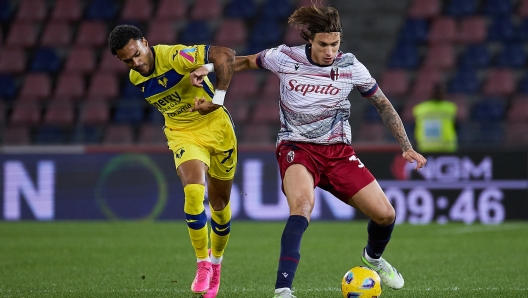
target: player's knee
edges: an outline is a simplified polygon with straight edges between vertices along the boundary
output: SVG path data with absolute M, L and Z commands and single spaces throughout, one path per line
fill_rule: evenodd
M 391 224 L 395 221 L 396 215 L 394 208 L 390 205 L 384 210 L 378 214 L 377 214 L 375 218 L 372 219 L 375 223 L 381 226 L 386 226 Z
M 189 184 L 184 187 L 185 198 L 184 211 L 185 213 L 194 215 L 199 214 L 204 210 L 203 203 L 205 192 L 205 186 L 200 184 Z
M 308 196 L 305 196 L 299 195 L 289 200 L 290 202 L 290 214 L 293 215 L 300 215 L 305 217 L 309 219 L 314 206 L 314 199 Z

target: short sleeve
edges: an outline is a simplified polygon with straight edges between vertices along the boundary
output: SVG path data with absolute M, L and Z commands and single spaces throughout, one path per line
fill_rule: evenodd
M 257 56 L 257 67 L 267 69 L 275 73 L 279 71 L 280 67 L 281 56 L 283 56 L 282 50 L 285 45 L 281 45 L 281 46 L 274 48 L 267 49 L 260 52 Z
M 190 72 L 196 69 L 202 65 L 209 63 L 208 56 L 210 45 L 199 45 L 189 46 L 179 45 L 175 45 L 170 49 L 169 54 L 169 59 L 173 68 L 180 72 Z
M 360 62 L 356 59 L 355 63 L 353 65 L 353 83 L 354 85 L 363 97 L 369 97 L 375 94 L 379 88 L 379 87 L 375 79 L 371 75 L 367 68 Z

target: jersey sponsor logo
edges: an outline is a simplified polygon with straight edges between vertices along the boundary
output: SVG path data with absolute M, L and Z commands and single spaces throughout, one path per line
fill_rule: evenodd
M 158 84 L 159 84 L 166 88 L 167 88 L 168 78 L 165 77 L 161 77 L 157 79 Z
M 150 104 L 154 105 L 159 111 L 163 112 L 175 106 L 180 103 L 182 99 L 181 98 L 177 92 L 173 92 L 173 93 L 167 95 L 160 99 Z
M 165 114 L 169 117 L 171 117 L 171 118 L 176 116 L 186 111 L 190 108 L 191 108 L 191 104 L 187 103 L 189 104 L 187 104 L 179 109 L 175 112 Z
M 175 154 L 175 157 L 179 159 L 182 158 L 182 157 L 185 152 L 186 151 L 182 148 L 181 148 L 177 149 L 177 150 Z
M 314 93 L 336 95 L 340 92 L 341 89 L 336 87 L 331 84 L 327 85 L 320 85 L 304 84 L 300 84 L 294 79 L 293 79 L 289 81 L 289 88 L 287 88 L 291 91 L 295 91 L 300 93 L 304 96 L 308 93 Z
M 194 63 L 195 59 L 194 57 L 196 49 L 197 48 L 186 48 L 188 49 L 184 49 L 179 52 L 180 56 L 181 56 L 191 62 Z
M 338 80 L 339 76 L 339 72 L 337 67 L 336 67 L 332 68 L 332 69 L 330 73 L 330 77 L 333 81 Z
M 294 159 L 295 155 L 295 152 L 293 151 L 289 151 L 287 155 L 287 161 L 290 163 L 292 163 Z

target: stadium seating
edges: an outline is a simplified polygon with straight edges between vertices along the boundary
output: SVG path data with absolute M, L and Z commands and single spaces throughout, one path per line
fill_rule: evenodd
M 89 19 L 110 20 L 115 19 L 118 13 L 118 7 L 114 0 L 93 0 L 87 7 L 86 17 Z
M 113 117 L 113 122 L 120 124 L 131 124 L 138 125 L 143 122 L 144 112 L 144 100 L 138 99 L 133 100 L 121 100 L 117 103 Z
M 146 37 L 150 45 L 165 44 L 176 44 L 176 31 L 173 22 L 169 20 L 154 20 L 151 21 L 147 32 Z
M 427 39 L 429 29 L 427 20 L 423 19 L 407 19 L 400 33 L 400 42 L 412 43 L 416 43 L 425 42 Z
M 51 125 L 46 125 L 38 127 L 35 138 L 35 144 L 42 145 L 52 145 L 69 144 L 69 136 L 67 131 L 63 128 Z
M 94 144 L 100 144 L 102 139 L 103 131 L 103 127 L 95 125 L 83 125 L 75 128 L 72 138 L 72 142 L 75 144 L 85 144 L 89 145 Z
M 41 111 L 40 106 L 36 103 L 19 102 L 15 102 L 12 108 L 9 124 L 13 126 L 35 126 L 40 123 L 41 117 Z
M 51 21 L 53 22 L 48 22 L 45 28 L 40 41 L 40 45 L 46 47 L 62 47 L 69 46 L 71 42 L 71 25 L 64 21 Z
M 515 84 L 513 74 L 510 70 L 506 69 L 492 69 L 489 74 L 484 84 L 483 91 L 484 95 L 493 96 L 507 96 L 512 94 L 515 90 Z
M 48 98 L 51 94 L 52 84 L 51 79 L 49 75 L 45 73 L 27 73 L 19 93 L 19 100 L 26 101 L 39 101 Z
M 55 4 L 53 7 L 50 19 L 53 21 L 64 21 L 71 22 L 80 21 L 82 14 L 82 8 L 80 0 L 56 0 Z
M 190 20 L 215 20 L 221 16 L 222 8 L 221 4 L 219 0 L 195 0 L 190 12 Z
M 521 123 L 510 123 L 506 124 L 505 134 L 504 139 L 504 143 L 506 147 L 524 149 L 528 146 L 528 134 L 526 133 L 528 130 L 528 123 L 525 122 Z
M 30 129 L 26 126 L 8 126 L 3 129 L 3 133 L 2 144 L 7 145 L 15 146 L 30 145 L 31 143 L 31 138 Z
M 190 21 L 187 25 L 181 32 L 179 38 L 179 43 L 188 45 L 201 44 L 208 44 L 210 41 L 210 31 L 208 23 L 204 21 Z
M 284 43 L 289 46 L 295 46 L 305 44 L 306 42 L 300 35 L 300 30 L 293 27 L 288 27 L 285 34 Z
M 489 15 L 490 16 L 507 16 L 509 17 L 513 11 L 513 7 L 512 2 L 511 0 L 487 0 L 484 9 L 485 14 Z
M 527 18 L 528 16 L 528 0 L 521 0 L 519 5 L 517 9 L 517 15 L 522 18 Z
M 479 5 L 479 1 L 477 0 L 451 0 L 453 1 L 449 1 L 449 5 L 447 7 L 447 14 L 452 16 L 461 17 L 465 17 L 470 16 L 476 14 Z
M 440 15 L 441 11 L 441 0 L 413 0 L 410 5 L 408 12 L 409 18 L 432 18 Z
M 517 96 L 512 100 L 509 108 L 506 115 L 506 119 L 508 123 L 521 122 L 528 123 L 528 96 L 525 95 L 521 96 Z
M 429 43 L 452 43 L 456 40 L 458 28 L 455 19 L 450 17 L 440 17 L 433 20 L 428 33 L 428 39 Z
M 224 14 L 226 17 L 247 19 L 251 18 L 255 16 L 257 12 L 257 6 L 253 0 L 234 0 L 226 5 Z
M 16 19 L 22 21 L 42 21 L 46 18 L 47 14 L 47 9 L 45 0 L 21 0 L 16 14 Z
M 0 99 L 9 100 L 14 99 L 17 95 L 17 89 L 15 83 L 15 81 L 11 75 L 1 74 L 0 75 Z M 1 62 L 1 57 L 0 60 Z
M 81 73 L 75 72 L 62 72 L 58 77 L 56 85 L 53 93 L 53 97 L 63 99 L 80 99 L 84 96 L 85 88 L 85 82 L 84 77 Z
M 245 72 L 234 76 L 233 77 L 230 84 L 229 93 L 230 98 L 242 98 L 249 99 L 254 98 L 257 94 L 259 85 L 258 84 L 257 76 L 255 72 L 250 71 Z
M 128 74 L 129 72 L 129 68 L 118 58 L 111 53 L 110 50 L 106 49 L 104 50 L 103 51 L 102 56 L 97 70 L 103 72 L 107 73 L 124 74 Z
M 88 98 L 92 98 L 96 97 L 99 98 L 110 99 L 117 98 L 119 93 L 119 83 L 118 79 L 116 75 L 111 73 L 98 72 L 93 74 L 86 94 Z
M 246 143 L 250 144 L 261 145 L 270 145 L 274 144 L 276 139 L 277 133 L 279 130 L 279 126 L 275 129 L 266 124 L 259 123 L 257 124 L 246 124 L 241 128 L 242 132 L 241 133 L 237 133 L 237 137 L 240 139 L 242 144 Z
M 244 21 L 240 19 L 226 19 L 220 24 L 215 36 L 213 44 L 221 46 L 230 47 L 236 47 L 244 45 L 246 42 L 248 33 Z
M 15 48 L 5 47 L 0 50 L 0 74 L 20 74 L 24 72 L 26 67 L 26 56 L 25 51 L 21 48 Z
M 289 1 L 277 0 L 266 0 L 262 5 L 259 10 L 260 18 L 273 20 L 278 19 L 282 20 L 288 18 L 293 12 L 293 7 Z
M 354 142 L 365 143 L 384 143 L 386 138 L 387 128 L 381 123 L 364 123 L 360 125 L 360 126 L 357 132 L 353 137 Z
M 459 66 L 463 68 L 474 69 L 490 67 L 491 57 L 490 53 L 486 44 L 472 44 L 467 47 L 461 58 L 459 62 Z
M 62 63 L 61 59 L 53 47 L 41 47 L 36 49 L 35 49 L 32 60 L 30 66 L 30 70 L 37 72 L 43 71 L 41 72 L 55 73 L 59 71 Z
M 460 21 L 459 29 L 457 32 L 457 41 L 461 43 L 472 44 L 485 42 L 487 38 L 487 30 L 486 21 L 483 17 L 479 16 L 473 16 L 471 17 L 467 17 L 461 20 Z
M 103 137 L 102 144 L 107 145 L 132 145 L 134 142 L 134 134 L 131 126 L 123 124 L 112 124 L 107 127 L 105 133 Z
M 488 29 L 488 41 L 509 42 L 517 40 L 517 31 L 514 24 L 510 17 L 495 17 L 492 22 Z
M 185 0 L 159 0 L 158 7 L 155 14 L 155 20 L 175 21 L 176 20 L 184 19 L 187 9 Z
M 255 104 L 251 117 L 251 122 L 256 123 L 275 124 L 280 128 L 280 121 L 279 117 L 280 113 L 279 103 L 278 99 L 260 98 Z
M 524 49 L 524 45 L 520 43 L 508 43 L 510 44 L 505 44 L 496 61 L 495 66 L 502 68 L 523 68 L 526 66 L 526 62 L 527 58 L 526 53 Z
M 79 26 L 76 38 L 75 44 L 82 46 L 101 46 L 106 45 L 108 36 L 107 28 L 105 22 L 98 20 L 84 20 Z
M 153 10 L 152 1 L 148 0 L 125 0 L 124 3 L 122 10 L 121 8 L 121 13 L 120 17 L 122 20 L 133 21 L 138 21 L 143 22 L 149 20 Z
M 409 86 L 409 82 L 406 70 L 396 69 L 389 69 L 385 70 L 381 77 L 380 83 L 379 84 L 385 94 L 389 96 L 393 95 L 398 96 L 404 95 L 408 92 Z
M 137 143 L 147 145 L 157 145 L 166 144 L 167 140 L 165 135 L 162 129 L 163 127 L 157 124 L 153 124 L 145 123 L 140 126 L 138 134 L 138 138 Z
M 90 126 L 94 126 L 103 125 L 108 123 L 110 119 L 110 108 L 108 103 L 104 101 L 97 101 L 88 101 L 83 104 L 80 110 L 79 120 L 81 125 Z
M 61 126 L 69 126 L 74 124 L 75 120 L 75 112 L 73 103 L 68 101 L 62 101 L 56 100 L 58 101 L 51 101 L 46 108 L 45 114 L 44 115 L 44 119 L 43 123 L 46 125 Z
M 452 93 L 475 94 L 480 88 L 480 83 L 476 71 L 469 69 L 459 69 L 452 78 L 449 82 L 448 87 L 448 92 Z
M 423 65 L 424 67 L 444 70 L 448 70 L 454 67 L 455 63 L 455 57 L 452 44 L 432 44 L 429 48 L 424 60 Z
M 95 55 L 94 51 L 90 48 L 83 46 L 74 46 L 70 51 L 65 63 L 64 67 L 64 71 L 71 72 L 79 72 L 85 74 L 93 72 L 95 68 Z
M 13 8 L 10 2 L 8 1 L 0 1 L 0 21 L 7 21 L 11 19 L 13 11 Z
M 5 45 L 12 47 L 17 47 L 28 48 L 32 47 L 36 44 L 37 36 L 37 26 L 33 22 L 25 21 L 16 21 L 11 24 L 9 31 L 5 40 Z
M 388 65 L 389 68 L 414 69 L 418 66 L 420 61 L 420 57 L 416 46 L 412 45 L 400 45 L 393 49 L 390 55 Z

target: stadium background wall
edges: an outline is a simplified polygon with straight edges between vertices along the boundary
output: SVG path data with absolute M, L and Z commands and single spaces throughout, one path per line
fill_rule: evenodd
M 0 178 L 0 219 L 7 221 L 30 220 L 175 220 L 183 218 L 183 191 L 175 170 L 172 155 L 165 149 L 155 150 L 138 148 L 84 147 L 80 146 L 61 150 L 51 150 L 49 154 L 45 149 L 4 148 L 0 158 L 1 167 Z M 397 223 L 409 222 L 415 224 L 456 222 L 496 224 L 508 220 L 528 220 L 528 151 L 461 152 L 454 154 L 434 154 L 426 155 L 428 162 L 425 168 L 417 172 L 412 169 L 413 165 L 405 162 L 397 148 L 385 150 L 360 150 L 356 149 L 360 159 L 376 177 L 397 211 Z M 237 220 L 285 220 L 288 216 L 287 202 L 281 192 L 277 166 L 273 150 L 241 150 L 232 195 L 233 218 Z M 316 205 L 313 212 L 313 220 L 358 220 L 365 219 L 364 215 L 345 205 L 326 192 L 316 189 Z

